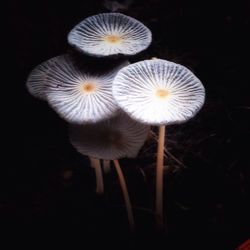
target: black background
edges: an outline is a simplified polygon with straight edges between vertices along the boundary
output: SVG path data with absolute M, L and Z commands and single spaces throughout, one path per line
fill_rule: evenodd
M 154 230 L 152 210 L 154 202 L 154 168 L 149 166 L 153 165 L 155 148 L 148 152 L 149 142 L 136 160 L 121 160 L 135 210 L 137 233 L 131 236 L 129 232 L 122 197 L 114 170 L 104 178 L 106 191 L 104 197 L 98 197 L 95 193 L 94 171 L 89 167 L 88 159 L 76 153 L 68 141 L 67 126 L 47 104 L 30 96 L 25 87 L 25 82 L 30 71 L 37 65 L 46 60 L 69 50 L 67 43 L 67 33 L 81 20 L 91 15 L 109 11 L 104 6 L 102 1 L 31 1 L 14 1 L 9 1 L 9 28 L 11 35 L 12 68 L 9 86 L 17 97 L 14 108 L 10 107 L 10 116 L 14 117 L 10 149 L 11 154 L 4 168 L 8 170 L 8 183 L 3 185 L 4 189 L 0 208 L 9 233 L 14 229 L 20 232 L 27 228 L 33 230 L 33 237 L 43 238 L 45 232 L 53 236 L 53 232 L 59 232 L 64 236 L 76 230 L 75 238 L 84 242 L 93 235 L 105 238 L 101 244 L 113 245 L 115 238 L 127 247 L 140 246 L 162 242 L 172 249 L 182 249 L 179 244 L 184 243 L 187 249 L 234 249 L 249 237 L 249 206 L 247 202 L 249 198 L 249 119 L 250 113 L 248 40 L 249 26 L 249 3 L 245 1 L 234 1 L 234 3 L 215 3 L 208 1 L 197 3 L 186 1 L 137 0 L 123 13 L 136 18 L 150 28 L 153 34 L 153 41 L 151 46 L 141 54 L 130 59 L 132 62 L 150 58 L 154 56 L 183 64 L 192 70 L 201 80 L 205 86 L 207 95 L 205 105 L 196 118 L 184 125 L 172 126 L 167 129 L 167 142 L 170 150 L 186 167 L 180 167 L 173 159 L 169 159 L 169 169 L 165 179 L 165 208 L 168 233 L 158 233 Z M 204 246 L 197 245 L 198 239 L 202 239 Z M 29 242 L 29 236 L 22 239 Z M 37 233 L 42 228 L 44 233 Z

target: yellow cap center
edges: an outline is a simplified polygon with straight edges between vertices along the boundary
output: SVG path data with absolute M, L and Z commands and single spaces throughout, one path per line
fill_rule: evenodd
M 156 96 L 157 97 L 161 99 L 164 99 L 168 97 L 169 95 L 169 91 L 165 89 L 158 89 L 155 94 Z
M 105 40 L 106 41 L 113 44 L 116 44 L 121 42 L 121 37 L 120 37 L 116 35 L 109 35 L 104 38 Z
M 84 83 L 81 88 L 82 91 L 86 94 L 88 94 L 94 92 L 96 88 L 95 84 L 91 82 L 86 82 L 88 83 Z

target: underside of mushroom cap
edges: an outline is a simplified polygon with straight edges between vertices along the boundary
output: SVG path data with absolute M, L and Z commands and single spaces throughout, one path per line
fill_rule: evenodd
M 116 55 L 120 54 L 127 55 L 134 55 L 146 49 L 150 45 L 152 38 L 151 31 L 147 27 L 137 20 L 131 17 L 118 13 L 103 13 L 97 15 L 91 16 L 85 19 L 77 25 L 71 31 L 68 36 L 68 42 L 73 46 L 84 53 L 92 56 L 101 57 Z
M 88 72 L 85 68 L 78 65 L 71 56 L 65 55 L 64 57 L 60 57 L 54 64 L 48 75 L 47 80 L 46 94 L 48 102 L 55 111 L 64 119 L 69 122 L 81 124 L 86 123 L 94 123 L 114 116 L 118 108 L 118 107 L 112 95 L 112 88 L 113 80 L 119 69 L 128 64 L 127 61 L 120 65 L 119 65 L 114 69 L 104 74 L 99 75 Z
M 201 82 L 190 70 L 183 66 L 166 60 L 158 59 L 151 60 L 146 60 L 129 65 L 120 70 L 114 80 L 113 89 L 113 94 L 119 106 L 133 118 L 143 123 L 154 125 L 162 125 L 182 123 L 195 116 L 195 115 L 200 109 L 203 106 L 205 98 L 205 90 Z
M 131 119 L 128 115 L 121 111 L 118 115 L 108 120 L 103 121 L 95 124 L 81 125 L 71 125 L 69 132 L 70 140 L 75 149 L 80 153 L 91 157 L 101 159 L 112 160 L 121 158 L 126 157 L 136 157 L 140 149 L 144 143 L 147 137 L 149 130 L 149 126 L 139 123 Z
M 45 92 L 46 84 L 46 80 L 49 72 L 54 64 L 61 56 L 57 56 L 57 57 L 52 58 L 42 63 L 33 69 L 30 73 L 26 82 L 26 86 L 28 90 L 31 95 L 37 98 L 45 101 L 47 100 Z

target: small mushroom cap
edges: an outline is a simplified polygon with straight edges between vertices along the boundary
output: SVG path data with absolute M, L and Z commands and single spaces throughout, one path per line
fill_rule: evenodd
M 47 100 L 45 92 L 46 84 L 46 80 L 49 72 L 54 63 L 61 56 L 58 56 L 50 59 L 42 63 L 33 69 L 30 73 L 26 82 L 26 86 L 28 90 L 31 95 L 37 98 L 45 101 Z
M 131 119 L 128 115 L 123 112 L 119 113 L 119 114 L 111 119 L 100 122 L 95 124 L 79 125 L 71 125 L 70 127 L 69 134 L 71 143 L 78 152 L 85 155 L 95 158 L 101 159 L 112 160 L 121 158 L 126 157 L 136 157 L 140 149 L 143 145 L 147 137 L 149 130 L 149 126 L 139 123 Z
M 151 31 L 147 27 L 137 20 L 131 17 L 118 13 L 103 13 L 97 15 L 91 16 L 85 19 L 77 25 L 71 31 L 68 36 L 68 42 L 73 46 L 84 53 L 92 56 L 101 57 L 115 55 L 119 54 L 128 55 L 134 55 L 146 49 L 150 45 L 152 38 Z
M 119 106 L 133 118 L 143 123 L 154 125 L 165 125 L 169 124 L 182 123 L 195 116 L 195 115 L 200 109 L 203 106 L 205 98 L 205 89 L 200 81 L 190 70 L 183 66 L 169 61 L 158 59 L 154 59 L 152 60 L 147 60 L 132 64 L 121 69 L 114 80 L 113 89 L 113 94 Z
M 95 74 L 90 74 L 85 68 L 78 64 L 70 56 L 66 55 L 57 59 L 46 80 L 47 84 L 46 90 L 46 94 L 48 102 L 62 118 L 69 122 L 81 124 L 84 123 L 94 123 L 104 119 L 107 119 L 114 115 L 118 108 L 118 107 L 112 95 L 112 88 L 113 80 L 118 70 L 122 67 L 128 64 L 128 62 L 118 65 L 117 68 L 102 75 Z

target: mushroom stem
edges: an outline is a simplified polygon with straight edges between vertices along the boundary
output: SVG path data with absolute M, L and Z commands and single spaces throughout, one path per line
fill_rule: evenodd
M 165 133 L 165 126 L 163 125 L 159 127 L 159 135 L 158 146 L 157 157 L 156 176 L 156 222 L 157 228 L 162 229 L 163 229 L 163 175 L 164 157 L 164 153 Z
M 105 173 L 109 173 L 110 171 L 110 160 L 103 160 L 103 169 Z
M 121 168 L 118 160 L 114 160 L 113 162 L 117 172 L 120 184 L 124 198 L 125 202 L 125 204 L 127 212 L 130 229 L 132 231 L 134 231 L 135 225 L 133 213 L 132 207 L 129 196 L 126 184 Z
M 91 158 L 90 157 L 91 165 L 95 170 L 96 178 L 96 193 L 99 194 L 103 194 L 104 192 L 104 188 L 103 177 L 101 168 L 100 161 L 99 159 Z

